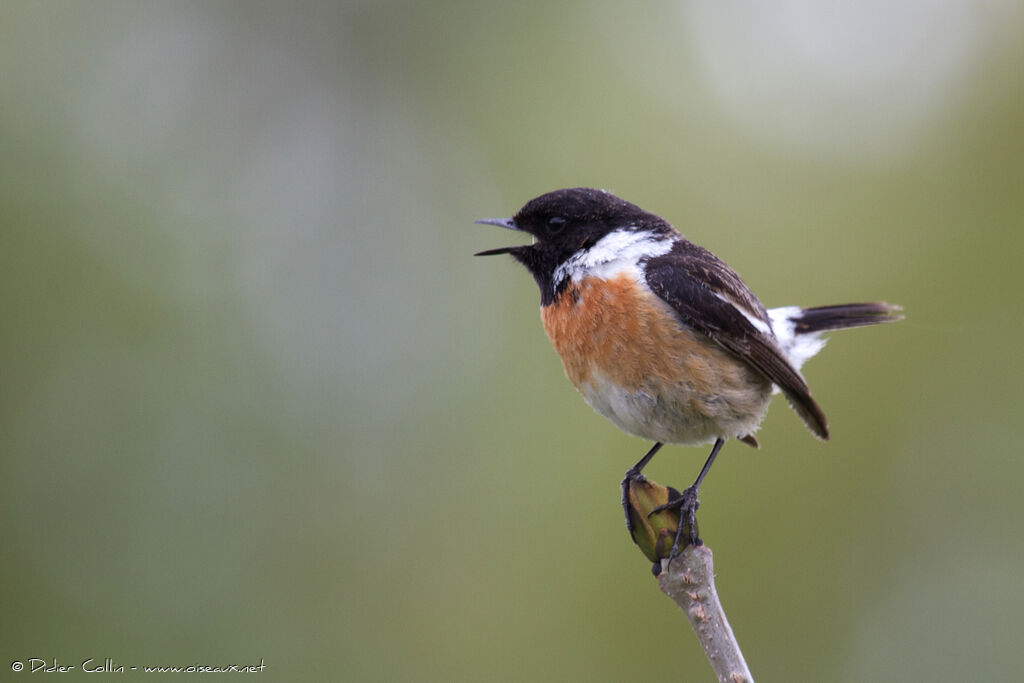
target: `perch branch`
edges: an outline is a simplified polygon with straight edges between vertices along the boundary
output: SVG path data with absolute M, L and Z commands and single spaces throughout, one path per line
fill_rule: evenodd
M 658 581 L 660 589 L 684 611 L 720 683 L 753 683 L 753 678 L 730 626 L 715 589 L 712 552 L 707 546 L 686 546 L 671 563 L 667 560 L 662 560 Z

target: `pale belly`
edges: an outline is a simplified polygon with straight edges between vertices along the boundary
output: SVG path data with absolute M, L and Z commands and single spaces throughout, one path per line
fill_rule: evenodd
M 654 382 L 647 386 L 632 390 L 625 389 L 599 372 L 593 372 L 590 380 L 577 387 L 588 404 L 623 431 L 653 441 L 681 444 L 695 444 L 711 442 L 718 438 L 739 438 L 754 434 L 767 410 L 771 395 L 770 385 L 736 387 L 709 392 L 701 392 L 685 381 L 667 385 Z

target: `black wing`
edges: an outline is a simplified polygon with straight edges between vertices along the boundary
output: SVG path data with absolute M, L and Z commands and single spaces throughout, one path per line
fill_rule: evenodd
M 812 432 L 822 439 L 828 439 L 827 422 L 823 412 L 811 396 L 806 382 L 778 348 L 771 336 L 758 329 L 743 313 L 762 321 L 770 328 L 770 321 L 762 304 L 733 270 L 707 250 L 681 238 L 669 253 L 647 260 L 646 278 L 651 290 L 670 305 L 686 325 L 706 335 L 768 378 L 784 392 L 788 401 Z

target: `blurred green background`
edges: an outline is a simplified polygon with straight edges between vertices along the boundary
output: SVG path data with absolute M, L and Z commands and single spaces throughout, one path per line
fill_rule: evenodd
M 708 0 L 689 3 L 184 3 L 3 2 L 0 12 L 0 472 L 4 485 L 0 577 L 2 679 L 18 680 L 10 662 L 39 658 L 77 667 L 90 656 L 128 666 L 259 664 L 269 680 L 423 681 L 710 680 L 712 674 L 682 616 L 658 589 L 623 526 L 617 482 L 649 444 L 621 434 L 577 397 L 539 326 L 536 285 L 511 259 L 473 259 L 471 253 L 519 239 L 473 219 L 511 214 L 530 197 L 566 185 L 602 186 L 662 216 L 733 265 L 768 306 L 884 299 L 905 305 L 904 324 L 840 333 L 804 371 L 832 424 L 833 441 L 818 443 L 779 399 L 760 433 L 761 451 L 729 444 L 702 490 L 701 533 L 715 551 L 718 587 L 757 681 L 1013 680 L 1018 675 L 1024 598 L 1020 448 L 1024 143 L 1024 11 L 1013 2 L 724 4 Z M 647 472 L 664 483 L 689 484 L 707 449 L 668 447 Z

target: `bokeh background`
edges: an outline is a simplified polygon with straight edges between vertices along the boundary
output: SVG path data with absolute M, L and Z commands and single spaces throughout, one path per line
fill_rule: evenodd
M 884 299 L 906 306 L 904 324 L 840 333 L 804 371 L 832 422 L 833 441 L 816 442 L 780 399 L 760 432 L 761 451 L 728 445 L 702 491 L 701 532 L 715 552 L 720 593 L 758 681 L 1012 680 L 1018 675 L 1024 606 L 1020 441 L 1024 183 L 1024 10 L 1010 2 L 719 3 L 448 2 L 253 3 L 5 2 L 0 6 L 0 470 L 4 488 L 0 526 L 0 679 L 21 680 L 10 663 L 35 657 L 77 667 L 89 656 L 124 666 L 266 664 L 263 679 L 373 681 L 711 680 L 711 671 L 679 611 L 661 594 L 623 527 L 617 482 L 648 445 L 619 433 L 576 397 L 539 325 L 535 284 L 511 259 L 473 259 L 471 253 L 519 239 L 473 219 L 509 215 L 533 195 L 573 184 L 604 187 L 661 215 L 734 266 L 769 306 Z M 698 471 L 705 449 L 667 448 L 647 471 L 655 480 L 685 486 Z

